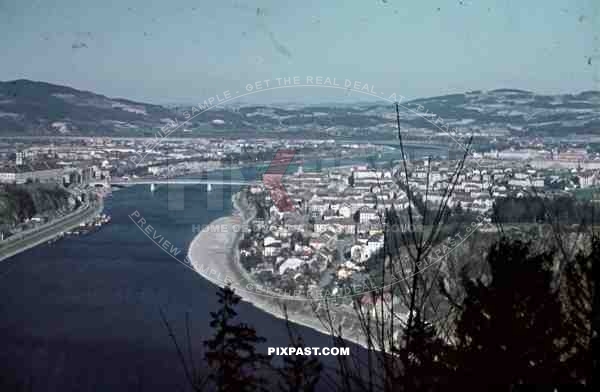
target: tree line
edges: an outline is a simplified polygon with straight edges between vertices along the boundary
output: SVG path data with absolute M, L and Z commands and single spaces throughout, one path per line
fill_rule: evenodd
M 495 199 L 492 214 L 492 218 L 494 222 L 503 223 L 549 223 L 557 218 L 562 224 L 570 224 L 591 223 L 594 218 L 599 214 L 598 210 L 593 203 L 576 200 L 573 196 L 560 196 L 552 198 L 544 198 L 540 196 L 527 196 L 523 197 L 507 197 Z

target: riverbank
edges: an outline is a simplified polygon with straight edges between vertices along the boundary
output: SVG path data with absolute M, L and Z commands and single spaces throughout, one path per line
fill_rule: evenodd
M 220 216 L 232 215 L 229 201 L 230 187 L 222 187 L 227 199 L 221 199 L 221 210 L 209 199 L 223 196 L 218 188 L 211 193 L 194 191 L 186 193 L 185 210 L 180 213 L 166 208 L 167 194 L 163 187 L 153 194 L 146 187 L 138 186 L 120 190 L 104 201 L 106 210 L 113 218 L 111 224 L 92 235 L 61 241 L 52 246 L 40 245 L 0 263 L 0 282 L 3 316 L 0 321 L 1 338 L 0 369 L 5 369 L 9 380 L 23 380 L 23 385 L 33 385 L 33 389 L 62 391 L 93 390 L 119 392 L 138 390 L 157 392 L 179 390 L 186 379 L 176 350 L 165 326 L 161 309 L 178 339 L 185 339 L 186 324 L 191 328 L 193 357 L 201 360 L 205 352 L 201 342 L 215 333 L 209 324 L 209 312 L 219 308 L 216 286 L 157 249 L 156 245 L 134 225 L 128 215 L 137 210 L 167 239 L 172 240 L 181 251 L 177 256 L 183 262 L 189 245 L 197 234 L 193 227 L 203 227 Z M 255 327 L 273 348 L 289 346 L 289 338 L 283 322 L 243 300 L 237 307 L 243 321 Z M 321 347 L 332 346 L 330 336 L 297 326 L 308 345 Z M 328 369 L 337 365 L 337 359 L 332 356 L 324 356 L 319 358 Z M 351 348 L 352 355 L 363 351 Z
M 241 228 L 246 227 L 247 223 L 253 219 L 254 213 L 243 206 L 234 194 L 233 201 L 234 213 L 230 216 L 220 218 L 210 223 L 211 230 L 203 230 L 193 239 L 189 247 L 187 257 L 196 272 L 219 287 L 224 287 L 228 282 L 243 300 L 264 311 L 280 319 L 284 319 L 284 304 L 287 309 L 289 320 L 297 324 L 311 328 L 327 335 L 331 335 L 332 331 L 316 317 L 314 307 L 317 303 L 298 297 L 291 299 L 284 299 L 256 288 L 261 286 L 252 279 L 239 262 L 238 245 L 242 235 Z M 352 312 L 331 305 L 331 312 L 336 328 L 341 324 L 346 340 L 366 347 L 356 315 Z
M 89 205 L 82 209 L 74 212 L 66 216 L 35 229 L 30 233 L 26 235 L 21 234 L 22 236 L 18 238 L 5 240 L 0 249 L 0 262 L 43 243 L 53 239 L 62 232 L 70 230 L 89 220 L 103 211 L 104 205 L 103 200 L 100 196 L 97 202 Z

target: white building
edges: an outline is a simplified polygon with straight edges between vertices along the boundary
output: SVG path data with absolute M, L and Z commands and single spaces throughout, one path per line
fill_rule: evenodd
M 278 270 L 279 274 L 283 274 L 287 269 L 293 270 L 297 269 L 297 268 L 306 263 L 304 260 L 297 258 L 293 258 L 293 257 L 286 260 L 280 265 Z
M 371 221 L 371 220 L 375 220 L 379 219 L 379 217 L 376 210 L 375 209 L 367 208 L 361 208 L 359 214 L 359 222 L 362 223 L 367 223 Z

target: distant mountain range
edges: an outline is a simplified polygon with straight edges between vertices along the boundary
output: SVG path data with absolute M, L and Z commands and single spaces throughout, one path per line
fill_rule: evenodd
M 162 118 L 172 117 L 172 111 L 157 105 L 144 104 L 122 99 L 113 99 L 87 91 L 83 91 L 63 86 L 26 80 L 16 80 L 7 82 L 0 82 L 0 135 L 80 135 L 132 133 L 136 130 L 153 128 L 160 124 Z
M 177 120 L 181 124 L 185 119 L 185 111 L 191 112 L 191 106 L 168 107 L 113 98 L 64 86 L 21 79 L 0 83 L 0 136 L 67 136 L 90 135 L 117 136 L 140 136 L 151 135 L 169 121 Z M 572 134 L 600 134 L 600 91 L 592 91 L 560 95 L 541 95 L 526 91 L 510 89 L 500 89 L 486 92 L 478 91 L 413 100 L 402 104 L 401 121 L 405 127 L 435 129 L 429 121 L 433 116 L 416 114 L 418 105 L 422 106 L 421 112 L 428 112 L 440 117 L 451 126 L 467 130 L 498 130 L 518 135 L 565 136 Z M 395 112 L 391 104 L 382 102 L 353 104 L 301 106 L 278 106 L 256 105 L 215 107 L 195 117 L 182 126 L 178 136 L 286 137 L 324 138 L 367 138 L 390 139 L 395 137 Z

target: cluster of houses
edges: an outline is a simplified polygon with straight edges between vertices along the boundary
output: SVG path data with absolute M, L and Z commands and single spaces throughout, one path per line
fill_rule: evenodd
M 456 175 L 456 161 L 422 161 L 410 165 L 407 182 L 401 167 L 385 169 L 371 169 L 365 166 L 310 173 L 300 173 L 285 176 L 277 197 L 284 191 L 293 208 L 283 208 L 272 200 L 272 193 L 255 186 L 252 191 L 268 212 L 262 218 L 253 220 L 246 247 L 240 250 L 246 267 L 262 281 L 281 288 L 285 287 L 304 292 L 325 287 L 336 289 L 341 283 L 365 279 L 365 266 L 384 246 L 384 224 L 386 210 L 394 209 L 401 213 L 409 208 L 407 189 L 430 208 L 444 202 L 454 211 L 461 210 L 482 214 L 489 220 L 495 198 L 511 196 L 519 197 L 534 190 L 543 192 L 551 172 L 494 160 L 472 162 Z M 598 172 L 591 174 L 581 173 L 580 184 L 597 184 Z M 419 205 L 413 200 L 412 210 L 416 218 L 420 218 Z M 451 196 L 447 194 L 449 188 L 453 189 Z M 409 227 L 399 227 L 405 231 Z

